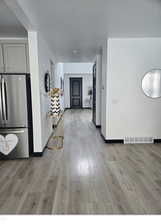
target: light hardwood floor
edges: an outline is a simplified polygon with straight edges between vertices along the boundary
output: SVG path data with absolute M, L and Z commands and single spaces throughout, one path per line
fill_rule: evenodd
M 64 149 L 60 151 L 46 151 L 42 158 L 32 158 L 28 160 L 0 161 L 0 213 L 3 214 L 161 214 L 161 145 L 133 145 L 105 144 L 100 135 L 99 131 L 94 126 L 91 121 L 91 112 L 88 110 L 70 110 L 65 113 L 65 136 Z

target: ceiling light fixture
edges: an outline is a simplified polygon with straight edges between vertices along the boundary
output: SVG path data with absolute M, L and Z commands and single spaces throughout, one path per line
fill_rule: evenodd
M 75 55 L 80 53 L 80 50 L 78 48 L 77 50 L 73 50 L 72 53 L 75 54 Z

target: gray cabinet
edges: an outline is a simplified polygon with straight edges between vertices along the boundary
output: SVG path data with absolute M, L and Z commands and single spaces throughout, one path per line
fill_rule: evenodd
M 26 45 L 24 44 L 4 44 L 4 56 L 5 72 L 8 73 L 26 73 L 27 71 L 27 60 Z
M 4 43 L 5 44 L 1 43 L 3 44 L 0 44 L 0 72 L 11 73 L 25 73 L 29 72 L 28 59 L 28 55 L 27 44 Z

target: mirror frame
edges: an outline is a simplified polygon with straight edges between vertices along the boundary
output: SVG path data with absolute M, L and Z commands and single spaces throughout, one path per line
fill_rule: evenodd
M 44 78 L 44 82 L 45 92 L 48 93 L 49 92 L 51 87 L 50 84 L 50 76 L 49 72 L 46 72 Z
M 161 98 L 161 96 L 157 97 L 151 97 L 146 94 L 143 89 L 143 81 L 146 75 L 151 72 L 155 70 L 160 70 L 161 73 L 161 68 L 152 68 L 152 69 L 145 73 L 142 78 L 141 81 L 141 89 L 145 97 L 146 96 L 148 98 L 150 98 L 152 100 L 156 100 L 160 98 Z

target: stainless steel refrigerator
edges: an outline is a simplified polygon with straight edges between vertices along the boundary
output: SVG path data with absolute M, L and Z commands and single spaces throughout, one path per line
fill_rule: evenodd
M 29 74 L 0 74 L 0 159 L 10 159 L 27 158 L 31 155 L 33 151 L 32 128 L 32 108 L 31 97 L 30 78 Z

